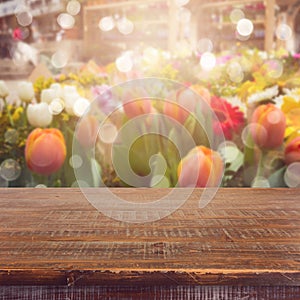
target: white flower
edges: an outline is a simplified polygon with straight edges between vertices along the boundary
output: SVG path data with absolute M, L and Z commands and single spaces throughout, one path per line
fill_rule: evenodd
M 248 98 L 248 102 L 249 104 L 259 102 L 263 100 L 271 99 L 278 95 L 279 91 L 278 92 L 278 87 L 276 84 L 275 86 L 268 88 L 263 91 L 253 94 Z
M 278 96 L 272 99 L 273 102 L 274 100 L 274 104 L 277 108 L 281 109 L 281 107 L 284 101 L 284 99 L 283 101 L 284 95 L 279 95 L 281 96 Z
M 75 115 L 79 117 L 83 116 L 89 108 L 90 106 L 90 102 L 86 99 L 82 97 L 81 97 L 77 99 L 73 106 L 73 110 Z
M 51 83 L 50 89 L 54 90 L 55 92 L 55 98 L 61 98 L 63 95 L 63 93 L 61 85 L 58 83 L 53 83 L 52 85 Z
M 34 97 L 34 92 L 33 83 L 24 81 L 19 83 L 17 89 L 19 98 L 23 101 L 26 102 L 31 102 Z
M 64 85 L 63 92 L 63 98 L 65 95 L 72 94 L 78 94 L 77 90 L 75 86 L 66 85 L 65 87 Z
M 44 89 L 43 91 L 42 89 L 41 96 L 41 101 L 44 102 L 48 103 L 48 104 L 52 102 L 52 100 L 56 98 L 56 93 L 54 89 Z
M 63 93 L 63 98 L 65 102 L 65 106 L 67 113 L 73 115 L 75 114 L 74 109 L 74 105 L 78 98 L 79 100 L 80 96 L 81 95 L 79 95 L 75 86 L 64 86 Z
M 64 95 L 65 107 L 65 108 L 68 114 L 73 115 L 74 115 L 74 111 L 73 108 L 75 103 L 80 97 L 80 95 L 76 93 L 71 93 Z
M 6 84 L 3 80 L 0 80 L 0 97 L 2 98 L 6 98 L 4 97 L 8 96 L 9 92 L 8 88 Z
M 225 97 L 225 98 L 233 107 L 237 106 L 241 112 L 246 113 L 247 109 L 247 107 L 245 103 L 241 101 L 239 97 L 235 96 L 233 97 Z
M 52 121 L 52 115 L 49 110 L 48 104 L 44 102 L 40 102 L 42 103 L 34 104 L 29 104 L 27 108 L 27 118 L 30 124 L 35 127 L 45 127 L 49 125 Z

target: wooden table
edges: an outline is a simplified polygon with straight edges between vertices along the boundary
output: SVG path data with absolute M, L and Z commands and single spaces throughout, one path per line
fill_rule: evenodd
M 171 215 L 155 222 L 131 224 L 110 219 L 94 208 L 86 199 L 79 189 L 20 189 L 0 189 L 0 299 L 180 299 L 300 299 L 300 190 L 293 189 L 220 189 L 213 200 L 204 208 L 200 209 L 197 202 L 203 190 L 197 188 L 182 206 Z M 158 199 L 169 191 L 158 189 L 113 189 L 113 193 L 128 201 L 142 202 L 148 200 Z M 92 193 L 103 194 L 101 189 L 93 189 Z M 178 195 L 184 191 L 178 188 Z

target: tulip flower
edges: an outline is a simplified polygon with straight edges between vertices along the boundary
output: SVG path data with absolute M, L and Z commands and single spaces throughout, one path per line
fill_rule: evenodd
M 251 122 L 255 125 L 251 127 L 250 132 L 255 143 L 261 148 L 266 149 L 270 149 L 278 147 L 283 143 L 285 129 L 286 127 L 286 119 L 284 113 L 278 108 L 272 104 L 268 104 L 264 105 L 261 105 L 256 108 L 252 116 Z
M 53 101 L 52 100 L 56 98 L 56 93 L 54 89 L 43 89 L 41 93 L 41 101 L 49 104 Z
M 285 156 L 285 161 L 288 165 L 295 162 L 300 162 L 300 135 L 292 140 L 286 145 L 284 154 Z
M 9 92 L 8 88 L 6 84 L 3 80 L 0 80 L 0 97 L 3 98 L 7 97 L 9 93 Z
M 148 114 L 152 112 L 152 107 L 151 100 L 149 99 L 134 99 L 136 100 L 131 100 L 126 102 L 123 104 L 123 108 L 125 113 L 129 118 L 133 118 L 139 116 L 139 115 Z
M 37 127 L 45 127 L 50 125 L 52 121 L 52 114 L 50 113 L 48 104 L 44 102 L 40 102 L 42 103 L 33 104 L 29 104 L 27 108 L 27 117 L 28 121 L 32 126 Z
M 203 100 L 204 100 L 209 104 L 211 99 L 211 95 L 208 89 L 202 86 L 197 85 L 193 85 L 192 87 L 191 85 L 191 89 L 195 91 L 197 94 L 201 96 Z
M 61 98 L 63 95 L 63 91 L 61 85 L 58 83 L 52 83 L 50 87 L 50 89 L 54 90 L 55 94 L 55 98 Z
M 147 114 L 151 113 L 153 110 L 152 106 L 151 99 L 147 98 L 148 95 L 147 95 L 146 91 L 141 88 L 137 88 L 130 91 L 132 92 L 127 92 L 124 96 L 123 107 L 125 114 L 130 118 L 134 118 L 140 115 Z
M 26 102 L 31 102 L 34 97 L 34 92 L 33 83 L 24 81 L 19 83 L 17 89 L 19 98 L 23 101 Z
M 224 164 L 219 153 L 212 150 L 203 146 L 197 146 L 190 151 L 181 161 L 178 166 L 177 173 L 178 171 L 178 183 L 180 187 L 209 187 L 218 186 L 223 176 Z
M 34 172 L 44 175 L 49 175 L 59 170 L 63 164 L 66 156 L 66 146 L 64 138 L 62 134 L 58 129 L 52 128 L 47 129 L 35 128 L 29 135 L 26 141 L 25 152 L 25 158 L 28 168 Z
M 164 104 L 163 113 L 172 119 L 176 120 L 177 121 L 182 124 L 184 124 L 189 115 L 189 111 L 180 105 L 178 103 L 167 100 L 166 100 Z
M 80 144 L 82 146 L 86 148 L 92 147 L 95 143 L 97 138 L 98 132 L 99 123 L 95 116 L 89 115 L 82 117 L 76 128 L 76 137 Z

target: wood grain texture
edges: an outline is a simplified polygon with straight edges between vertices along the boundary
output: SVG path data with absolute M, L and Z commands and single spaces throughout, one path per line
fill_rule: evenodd
M 194 190 L 188 200 L 172 214 L 156 222 L 133 224 L 117 221 L 107 217 L 93 207 L 85 198 L 79 189 L 1 189 L 0 194 L 0 285 L 67 285 L 71 287 L 80 285 L 123 286 L 131 286 L 227 285 L 247 285 L 300 286 L 300 194 L 298 189 L 220 189 L 213 200 L 203 210 L 197 206 L 202 189 Z M 113 193 L 121 198 L 138 203 L 148 201 L 154 201 L 169 192 L 165 189 L 112 189 Z M 101 189 L 91 189 L 90 192 L 101 197 L 103 193 Z M 178 189 L 176 193 L 181 194 L 183 189 Z M 109 198 L 106 204 L 109 208 Z
M 11 286 L 0 289 L 0 300 L 66 300 L 73 299 L 88 300 L 106 300 L 127 299 L 166 300 L 183 300 L 187 299 L 194 300 L 264 300 L 268 299 L 281 300 L 298 300 L 300 297 L 300 287 L 273 287 L 257 286 L 253 287 L 237 286 L 179 286 L 139 287 L 106 287 L 92 286 L 80 287 L 76 286 L 72 287 L 34 286 Z

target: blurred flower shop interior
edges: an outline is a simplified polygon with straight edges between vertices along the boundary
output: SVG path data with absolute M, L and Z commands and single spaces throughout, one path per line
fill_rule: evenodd
M 292 0 L 210 0 L 22 0 L 1 0 L 0 5 L 0 100 L 0 187 L 201 187 L 298 187 L 300 182 L 300 1 Z

